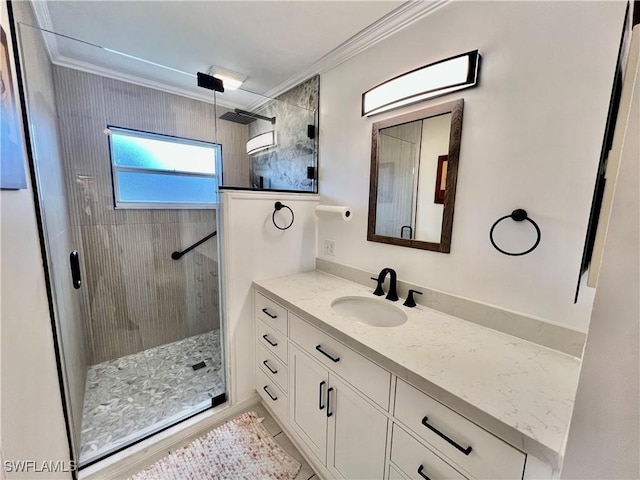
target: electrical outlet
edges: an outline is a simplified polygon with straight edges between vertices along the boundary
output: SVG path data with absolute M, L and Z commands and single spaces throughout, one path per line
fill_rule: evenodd
M 324 253 L 327 255 L 334 256 L 335 254 L 335 241 L 333 240 L 329 240 L 325 239 L 324 244 Z

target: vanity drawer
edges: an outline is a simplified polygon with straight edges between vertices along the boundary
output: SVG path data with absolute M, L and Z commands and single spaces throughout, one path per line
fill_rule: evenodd
M 265 404 L 269 407 L 280 422 L 286 423 L 288 420 L 288 398 L 277 385 L 276 383 L 266 376 L 266 375 L 259 366 L 256 370 L 256 389 Z
M 431 480 L 442 480 L 457 479 L 464 480 L 467 478 L 460 473 L 433 452 L 418 441 L 397 425 L 394 423 L 393 430 L 391 457 L 391 461 L 406 475 L 412 479 L 424 480 L 425 477 Z
M 287 336 L 288 330 L 288 311 L 283 307 L 256 291 L 254 299 L 255 318 L 259 319 L 283 333 Z
M 522 478 L 526 455 L 407 383 L 399 379 L 397 383 L 394 416 L 420 437 L 466 471 L 477 478 L 510 479 Z M 434 429 L 451 440 L 448 441 L 436 433 Z M 472 447 L 467 456 L 461 449 L 466 449 Z M 453 442 L 459 445 L 460 449 L 454 447 Z
M 339 375 L 387 411 L 389 407 L 389 397 L 391 376 L 388 372 L 343 344 L 304 321 L 294 314 L 290 314 L 290 338 L 303 348 L 306 352 Z
M 268 378 L 277 383 L 285 393 L 288 391 L 288 368 L 271 352 L 270 352 L 260 344 L 258 344 L 256 354 L 258 365 L 261 368 Z
M 276 330 L 263 322 L 258 320 L 256 323 L 256 328 L 257 338 L 260 345 L 264 346 L 267 351 L 276 355 L 281 362 L 286 365 L 287 361 L 288 348 L 286 335 Z

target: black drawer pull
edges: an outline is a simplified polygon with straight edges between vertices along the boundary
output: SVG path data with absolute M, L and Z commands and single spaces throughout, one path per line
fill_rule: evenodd
M 278 370 L 275 370 L 270 367 L 267 362 L 267 360 L 264 360 L 263 363 L 268 370 L 273 374 L 277 374 L 278 372 Z
M 327 415 L 326 413 L 327 418 L 333 416 L 333 412 L 331 410 L 331 392 L 335 391 L 334 390 L 334 388 L 332 387 L 327 390 Z
M 279 316 L 270 313 L 267 309 L 268 308 L 263 308 L 262 311 L 264 313 L 268 316 L 273 319 L 275 319 Z
M 325 404 L 324 406 L 322 402 L 323 400 L 323 388 L 326 383 L 325 381 L 321 381 L 319 385 L 319 410 L 321 410 L 325 408 Z
M 269 391 L 266 385 L 265 387 L 264 385 L 263 389 L 269 396 L 273 401 L 275 401 L 279 398 L 277 396 L 273 396 Z
M 338 357 L 334 357 L 329 354 L 322 349 L 321 345 L 318 345 L 314 348 L 318 351 L 327 357 L 335 363 L 339 362 L 340 358 Z
M 420 465 L 420 466 L 417 471 L 417 472 L 420 476 L 426 480 L 431 480 L 428 476 L 423 473 L 424 469 L 423 465 Z
M 461 446 L 457 443 L 428 423 L 428 418 L 426 415 L 422 420 L 422 424 L 436 434 L 445 440 L 461 452 L 468 456 L 472 452 L 472 447 L 468 446 L 466 449 Z
M 268 338 L 267 334 L 264 334 L 262 337 L 264 340 L 268 342 L 271 346 L 275 347 L 279 344 L 277 342 L 273 342 Z

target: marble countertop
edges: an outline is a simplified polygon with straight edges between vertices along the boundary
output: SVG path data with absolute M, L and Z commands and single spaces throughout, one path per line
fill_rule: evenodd
M 320 271 L 313 271 L 277 278 L 255 281 L 254 286 L 281 303 L 291 311 L 326 331 L 394 373 L 420 388 L 463 415 L 516 447 L 545 461 L 554 469 L 559 469 L 564 451 L 578 381 L 580 361 L 574 357 L 422 306 L 411 308 L 403 307 L 401 301 L 393 303 L 409 315 L 407 322 L 399 326 L 387 328 L 368 326 L 336 313 L 331 309 L 331 302 L 340 296 L 360 296 L 375 298 L 369 288 Z

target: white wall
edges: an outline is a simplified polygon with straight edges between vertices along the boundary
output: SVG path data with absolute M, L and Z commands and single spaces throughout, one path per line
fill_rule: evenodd
M 640 71 L 638 67 L 640 51 L 640 24 L 634 31 L 635 46 L 629 58 L 635 58 L 635 65 L 628 70 L 623 89 L 635 84 L 635 91 L 628 114 L 628 123 L 618 121 L 617 129 L 626 130 L 621 153 L 620 164 L 593 311 L 585 350 L 562 475 L 566 479 L 640 478 L 640 218 Z M 620 111 L 625 112 L 624 93 Z
M 443 204 L 437 204 L 434 200 L 438 166 L 438 157 L 442 155 L 448 155 L 452 114 L 445 114 L 423 120 L 422 137 L 418 186 L 416 225 L 416 233 L 415 238 L 426 241 L 439 243 L 441 239 L 443 214 L 444 208 Z
M 253 280 L 282 276 L 315 269 L 316 233 L 315 207 L 320 203 L 318 195 L 228 191 L 222 194 L 222 236 L 223 260 L 223 302 L 225 325 L 223 330 L 230 364 L 231 375 L 228 380 L 232 403 L 236 403 L 246 399 L 254 393 L 254 375 L 255 365 L 253 357 L 254 341 L 252 284 Z M 280 201 L 289 206 L 295 212 L 295 221 L 289 229 L 282 231 L 275 228 L 272 222 L 275 201 Z M 284 226 L 290 218 L 288 212 L 283 209 L 276 216 L 279 225 Z
M 30 183 L 26 190 L 0 192 L 0 281 L 1 301 L 0 305 L 1 353 L 0 389 L 1 423 L 0 443 L 4 461 L 30 460 L 39 461 L 69 461 L 69 455 L 56 368 L 53 340 L 34 206 L 33 193 Z M 23 475 L 8 473 L 6 478 L 70 478 L 70 474 L 32 473 Z M 3 0 L 1 4 L 1 24 L 9 36 L 9 24 L 6 4 Z
M 321 76 L 319 180 L 323 203 L 351 205 L 355 215 L 348 228 L 320 220 L 318 242 L 335 239 L 335 258 L 319 253 L 319 257 L 376 272 L 385 266 L 394 267 L 402 280 L 469 298 L 586 331 L 594 292 L 584 288 L 578 306 L 573 302 L 623 20 L 625 2 L 452 2 Z M 451 255 L 366 242 L 371 132 L 372 122 L 457 98 L 465 98 L 459 172 Z M 360 118 L 361 93 L 381 82 L 422 65 L 477 48 L 483 54 L 479 87 L 370 118 Z M 488 234 L 493 221 L 517 208 L 525 208 L 542 229 L 542 241 L 536 252 L 516 258 L 499 254 L 490 244 Z M 499 235 L 504 249 L 528 248 L 534 237 L 525 224 L 511 225 Z

